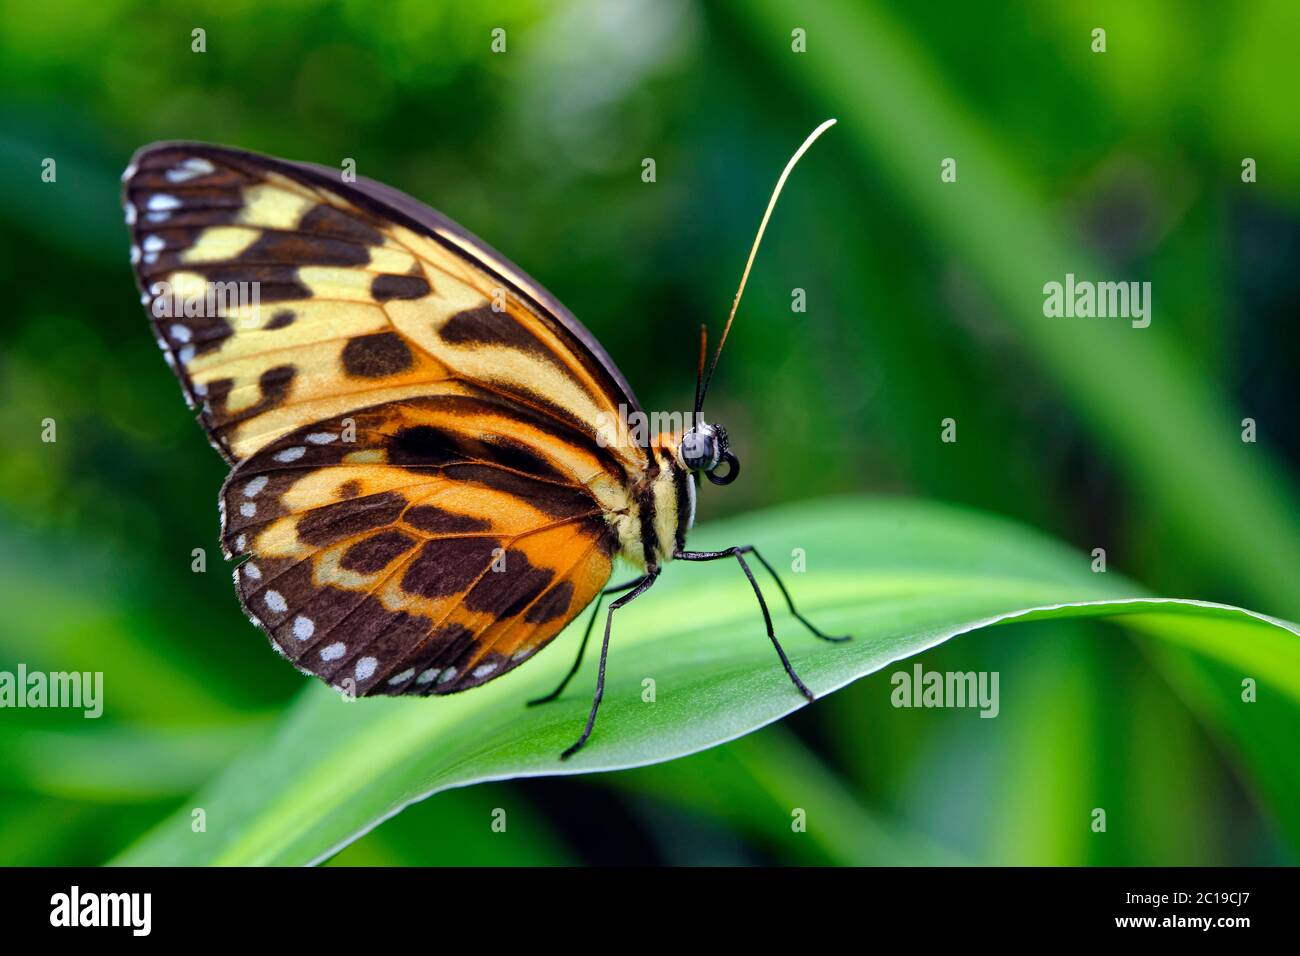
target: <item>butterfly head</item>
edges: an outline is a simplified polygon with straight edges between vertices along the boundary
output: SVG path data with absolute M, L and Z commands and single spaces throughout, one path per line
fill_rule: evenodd
M 686 432 L 678 446 L 677 453 L 683 467 L 692 472 L 702 472 L 715 485 L 726 485 L 735 480 L 739 472 L 739 461 L 729 448 L 726 430 L 722 426 L 701 422 Z M 719 471 L 725 465 L 725 470 Z

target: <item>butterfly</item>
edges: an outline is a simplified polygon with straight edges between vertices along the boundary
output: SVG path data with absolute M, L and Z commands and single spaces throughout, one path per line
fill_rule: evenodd
M 596 692 L 583 731 L 563 759 L 587 743 L 600 708 L 613 615 L 653 586 L 668 561 L 736 560 L 750 582 L 781 664 L 801 694 L 813 698 L 786 658 L 747 556 L 770 572 L 792 613 L 817 636 L 830 640 L 799 614 L 773 567 L 750 545 L 715 551 L 687 551 L 700 474 L 721 486 L 736 479 L 740 467 L 723 427 L 703 421 L 703 403 L 745 281 L 706 375 L 707 334 L 701 333 L 694 415 L 689 428 L 651 438 L 628 426 L 630 413 L 643 413 L 630 385 L 598 341 L 557 299 L 493 249 L 436 211 L 385 185 L 328 168 L 203 143 L 161 142 L 138 150 L 123 176 L 123 207 L 131 235 L 131 261 L 156 339 L 212 444 L 232 467 L 220 493 L 222 553 L 241 560 L 234 573 L 236 592 L 249 618 L 297 668 L 353 695 L 448 695 L 494 680 L 533 657 L 590 604 L 595 606 L 571 670 L 553 693 L 530 704 L 556 699 L 578 670 L 604 597 L 609 597 Z M 810 136 L 782 173 L 744 270 L 746 278 L 780 188 L 799 156 L 831 121 Z M 607 588 L 616 557 L 638 569 L 632 581 Z

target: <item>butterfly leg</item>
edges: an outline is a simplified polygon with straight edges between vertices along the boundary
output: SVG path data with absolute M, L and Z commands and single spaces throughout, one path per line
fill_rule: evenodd
M 561 695 L 567 685 L 580 669 L 587 645 L 602 603 L 606 595 L 620 593 L 636 586 L 641 582 L 642 578 L 638 578 L 619 585 L 606 588 L 598 594 L 575 660 L 569 671 L 556 688 L 550 693 L 544 696 L 527 701 L 527 706 L 533 706 L 552 701 Z
M 779 576 L 775 570 L 754 546 L 746 545 L 734 549 L 741 554 L 749 553 L 762 564 L 771 576 L 784 598 L 791 614 L 798 620 L 815 636 L 825 641 L 838 643 L 850 640 L 850 635 L 834 636 L 826 635 L 816 627 L 797 610 L 790 594 Z
M 788 593 L 771 567 L 750 545 L 730 548 L 718 551 L 679 551 L 674 554 L 675 559 L 691 561 L 711 561 L 732 557 L 736 559 L 751 585 L 763 615 L 767 633 L 789 678 L 799 691 L 811 702 L 816 699 L 813 694 L 795 672 L 775 633 L 770 614 L 764 597 L 753 573 L 743 556 L 746 553 L 753 553 L 768 571 L 773 575 L 793 612 L 793 608 Z M 820 638 L 825 636 L 813 629 Z
M 654 567 L 645 576 L 637 581 L 629 593 L 612 601 L 608 609 L 604 637 L 602 643 L 597 682 L 594 697 L 585 727 L 579 739 L 559 756 L 561 760 L 568 759 L 582 747 L 590 737 L 603 696 L 607 655 L 614 612 L 648 590 L 657 579 L 660 572 L 659 568 Z

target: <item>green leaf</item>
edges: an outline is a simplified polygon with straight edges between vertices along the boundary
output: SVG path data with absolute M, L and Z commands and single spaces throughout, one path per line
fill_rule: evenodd
M 577 626 L 534 662 L 474 692 L 447 698 L 347 701 L 318 684 L 306 691 L 267 743 L 251 751 L 118 861 L 127 864 L 301 864 L 320 861 L 410 803 L 447 788 L 514 777 L 580 773 L 645 765 L 703 750 L 746 734 L 806 705 L 782 672 L 766 637 L 751 593 L 734 561 L 671 566 L 657 587 L 616 617 L 604 707 L 589 745 L 567 763 L 557 757 L 581 730 L 594 680 L 590 661 L 562 699 L 549 705 L 526 709 L 524 701 L 551 689 L 569 666 L 578 638 Z M 908 501 L 841 499 L 768 511 L 700 529 L 691 543 L 700 547 L 755 542 L 778 569 L 790 569 L 794 549 L 801 549 L 808 570 L 784 575 L 804 611 L 829 633 L 850 632 L 855 640 L 835 645 L 816 640 L 784 613 L 775 614 L 776 626 L 795 667 L 816 694 L 827 694 L 865 675 L 964 633 L 1016 620 L 1098 616 L 1201 621 L 1189 645 L 1222 661 L 1271 661 L 1259 680 L 1300 700 L 1300 643 L 1296 626 L 1228 606 L 1148 597 L 1116 573 L 1092 574 L 1088 558 L 1005 521 L 946 506 Z M 207 832 L 192 832 L 191 811 L 205 810 Z M 1175 627 L 1152 630 L 1158 636 L 1179 644 L 1181 631 Z M 643 702 L 643 680 L 654 679 L 656 702 Z M 1215 624 L 1235 624 L 1216 642 Z

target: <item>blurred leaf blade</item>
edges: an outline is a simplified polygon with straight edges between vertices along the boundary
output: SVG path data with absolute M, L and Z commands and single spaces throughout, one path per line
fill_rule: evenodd
M 263 739 L 271 722 L 270 716 L 250 717 L 239 721 L 210 727 L 140 726 L 105 723 L 102 727 L 90 722 L 85 729 L 38 730 L 7 727 L 0 731 L 0 771 L 17 786 L 54 797 L 110 804 L 166 799 L 189 793 L 244 750 Z
M 953 865 L 970 862 L 940 846 L 901 822 L 866 807 L 838 776 L 780 725 L 774 725 L 725 745 L 681 759 L 598 777 L 597 781 L 644 796 L 650 796 L 670 806 L 729 822 L 770 846 L 778 847 L 788 860 L 803 865 Z M 792 826 L 796 809 L 816 824 L 797 830 Z
M 1131 477 L 1145 488 L 1151 504 L 1173 515 L 1202 562 L 1234 578 L 1237 586 L 1278 613 L 1295 614 L 1294 568 L 1300 567 L 1300 497 L 1270 454 L 1239 440 L 1239 426 L 1213 385 L 1198 375 L 1179 347 L 1174 316 L 1137 332 L 1124 323 L 1044 318 L 1042 284 L 1076 273 L 1082 279 L 1106 274 L 1093 254 L 1079 247 L 1045 212 L 1048 203 L 1029 184 L 1032 180 L 972 111 L 962 110 L 927 57 L 881 7 L 838 0 L 810 7 L 800 20 L 817 45 L 816 55 L 798 56 L 786 71 L 796 84 L 839 117 L 836 133 L 870 166 L 882 166 L 918 216 L 978 273 L 1004 306 L 1004 316 L 1102 441 L 1114 445 Z M 788 11 L 780 0 L 761 0 L 736 19 L 751 29 L 764 53 L 787 57 Z M 961 174 L 951 186 L 939 183 L 939 162 L 945 157 L 959 157 Z M 1189 449 L 1195 449 L 1196 468 L 1185 467 Z

